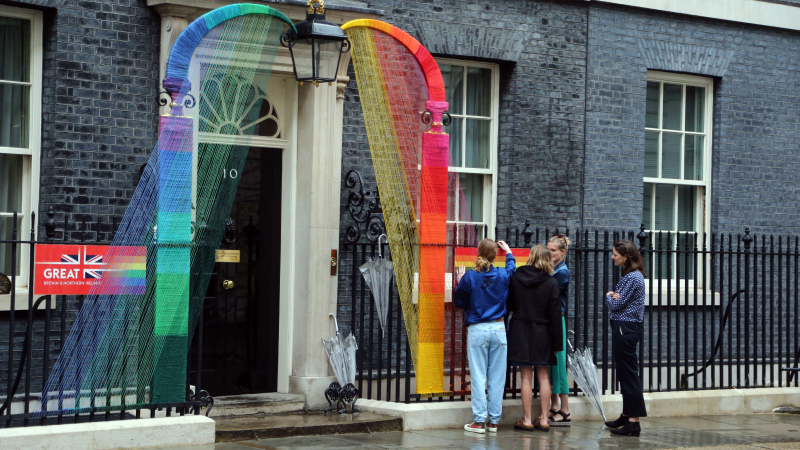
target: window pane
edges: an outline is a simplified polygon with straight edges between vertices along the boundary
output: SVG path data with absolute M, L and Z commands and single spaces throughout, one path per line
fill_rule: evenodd
M 700 87 L 687 86 L 686 89 L 685 131 L 703 132 L 704 128 L 705 88 Z
M 447 64 L 440 64 L 440 70 L 443 77 L 446 95 L 446 99 L 449 104 L 449 112 L 452 114 L 464 114 L 463 101 L 463 66 Z
M 4 17 L 0 17 L 0 80 L 26 82 L 30 82 L 30 21 L 22 19 Z
M 644 172 L 644 177 L 658 177 L 658 142 L 659 132 L 647 131 L 645 133 L 645 149 Z
M 651 128 L 659 128 L 659 107 L 660 83 L 656 82 L 647 82 L 646 105 L 646 115 L 645 126 Z
M 28 148 L 28 122 L 29 92 L 30 88 L 27 86 L 0 84 L 0 146 L 20 148 Z
M 675 231 L 674 220 L 674 185 L 656 185 L 655 216 L 655 230 L 671 231 Z
M 704 137 L 696 135 L 685 135 L 684 150 L 684 179 L 689 180 L 703 180 L 703 143 Z
M 11 254 L 11 244 L 0 243 L 0 272 L 10 278 L 11 276 L 12 259 Z M 5 240 L 11 240 L 13 232 L 13 217 L 0 217 L 0 241 Z M 21 246 L 17 245 L 17 255 L 15 275 L 20 275 L 20 264 Z M 20 239 L 22 217 L 18 217 L 17 228 L 17 240 Z
M 462 167 L 462 140 L 463 118 L 453 118 L 451 124 L 443 127 L 443 131 L 449 134 L 450 162 L 450 167 Z
M 467 67 L 467 115 L 481 116 L 488 117 L 491 115 L 491 70 L 484 68 Z
M 447 221 L 455 221 L 459 215 L 457 212 L 457 208 L 461 203 L 460 198 L 457 202 L 457 198 L 461 195 L 462 189 L 461 191 L 460 180 L 457 173 L 449 172 L 448 175 L 449 179 L 448 184 L 448 194 L 447 217 Z
M 466 119 L 466 155 L 465 153 L 466 162 L 465 167 L 472 168 L 490 168 L 490 126 L 491 122 L 489 120 L 471 119 Z
M 678 186 L 678 219 L 677 223 L 678 227 L 678 231 L 695 231 L 695 219 L 696 187 L 692 186 Z
M 22 155 L 16 155 L 0 154 L 0 212 L 15 212 L 23 213 L 22 208 Z
M 680 130 L 681 128 L 682 85 L 674 85 L 665 83 L 663 87 L 663 128 L 666 129 Z
M 673 133 L 662 133 L 662 178 L 671 178 L 680 179 L 681 175 L 681 161 L 680 157 L 681 153 L 681 135 Z
M 644 223 L 646 230 L 652 230 L 652 196 L 653 184 L 649 183 L 644 183 L 643 208 L 643 216 L 642 223 Z
M 464 196 L 463 199 L 466 208 L 459 208 L 462 214 L 459 218 L 460 221 L 483 222 L 483 179 L 484 175 L 474 174 L 459 174 L 459 176 Z

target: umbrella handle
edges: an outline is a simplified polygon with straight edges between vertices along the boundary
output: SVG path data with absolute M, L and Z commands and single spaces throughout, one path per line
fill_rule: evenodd
M 568 338 L 566 340 L 568 345 L 570 348 L 570 353 L 574 353 L 575 350 L 574 347 Z M 573 330 L 567 330 L 568 335 L 570 333 L 572 333 L 574 337 L 574 333 L 575 334 Z
M 339 334 L 338 322 L 336 317 L 333 313 L 329 313 L 329 317 L 333 317 L 335 324 L 336 332 L 337 337 Z
M 379 258 L 383 258 L 382 252 L 381 249 L 382 248 L 380 244 L 381 242 L 381 238 L 386 238 L 386 243 L 388 244 L 389 242 L 388 237 L 386 234 L 382 234 L 378 237 L 377 241 L 378 245 L 378 254 Z

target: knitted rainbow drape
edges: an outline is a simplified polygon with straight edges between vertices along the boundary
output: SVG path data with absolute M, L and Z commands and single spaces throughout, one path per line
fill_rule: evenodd
M 214 250 L 219 247 L 239 180 L 222 176 L 223 169 L 241 172 L 249 147 L 242 138 L 255 130 L 238 127 L 260 110 L 262 99 L 254 93 L 253 80 L 267 80 L 283 29 L 294 26 L 283 14 L 266 6 L 238 4 L 216 9 L 197 19 L 180 34 L 171 51 L 163 84 L 173 101 L 170 114 L 161 117 L 159 139 L 114 238 L 101 283 L 87 296 L 43 390 L 39 416 L 130 409 L 145 404 L 168 404 L 187 400 L 187 350 L 201 310 L 214 262 Z M 200 132 L 211 125 L 231 124 L 219 132 L 238 135 L 237 145 L 198 143 L 194 137 L 197 115 L 201 119 Z M 188 112 L 182 108 L 190 93 L 200 106 Z M 146 267 L 129 263 L 138 257 L 146 250 Z M 193 155 L 197 151 L 197 162 L 193 204 Z M 141 286 L 142 274 L 147 281 Z
M 444 362 L 444 289 L 449 144 L 448 135 L 442 132 L 442 114 L 447 108 L 442 75 L 435 60 L 419 42 L 397 27 L 375 20 L 354 20 L 342 26 L 352 40 L 353 62 L 392 255 L 409 345 L 415 369 L 418 393 L 442 393 Z M 419 272 L 419 303 L 415 306 L 412 301 L 414 275 Z M 430 127 L 422 121 L 423 116 L 429 119 Z

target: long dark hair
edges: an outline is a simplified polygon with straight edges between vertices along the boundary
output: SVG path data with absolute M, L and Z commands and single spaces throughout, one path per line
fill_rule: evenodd
M 627 257 L 625 262 L 621 269 L 623 277 L 624 276 L 634 271 L 640 271 L 644 277 L 647 277 L 644 263 L 638 249 L 632 241 L 628 240 L 618 240 L 612 245 L 619 255 Z

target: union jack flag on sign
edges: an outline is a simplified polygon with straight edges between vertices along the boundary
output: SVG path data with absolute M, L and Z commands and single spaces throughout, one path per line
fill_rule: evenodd
M 87 253 L 83 253 L 88 249 L 84 247 L 78 251 L 79 255 L 67 254 L 61 254 L 61 263 L 68 266 L 77 265 L 82 274 L 83 279 L 102 279 L 103 267 L 107 266 L 103 262 L 103 255 L 90 255 Z

